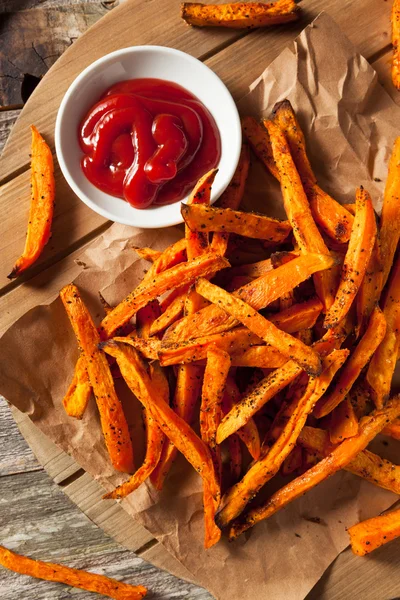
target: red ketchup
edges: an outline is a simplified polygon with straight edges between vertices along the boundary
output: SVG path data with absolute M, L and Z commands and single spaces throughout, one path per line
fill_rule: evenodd
M 199 178 L 219 163 L 221 152 L 221 140 L 215 121 L 205 106 L 194 96 L 182 87 L 169 81 L 148 78 L 122 81 L 109 88 L 83 119 L 79 129 L 79 141 L 85 155 L 82 160 L 82 169 L 87 178 L 99 189 L 114 196 L 123 198 L 136 208 L 146 208 L 153 204 L 167 204 L 181 200 L 191 191 Z

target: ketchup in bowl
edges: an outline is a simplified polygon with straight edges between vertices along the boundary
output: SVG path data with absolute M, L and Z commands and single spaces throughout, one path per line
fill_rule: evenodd
M 124 199 L 136 208 L 144 209 L 153 204 L 167 204 L 181 200 L 190 192 L 199 178 L 219 163 L 221 152 L 221 142 L 219 132 L 213 117 L 207 109 L 196 97 L 179 85 L 168 81 L 147 78 L 122 81 L 112 86 L 89 111 L 79 127 L 79 140 L 84 156 L 81 164 L 84 173 L 91 183 L 108 194 Z

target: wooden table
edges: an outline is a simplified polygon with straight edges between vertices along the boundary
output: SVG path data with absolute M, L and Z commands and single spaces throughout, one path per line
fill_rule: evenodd
M 156 600 L 171 598 L 211 599 L 207 592 L 149 564 L 143 559 L 158 562 L 159 546 L 144 530 L 138 537 L 140 543 L 131 551 L 125 550 L 94 523 L 107 530 L 107 522 L 117 522 L 120 517 L 118 511 L 107 514 L 101 502 L 99 489 L 61 453 L 53 452 L 53 460 L 42 466 L 48 447 L 39 450 L 39 463 L 22 436 L 4 399 L 0 399 L 0 543 L 9 544 L 26 554 L 97 570 L 104 569 L 108 575 L 135 583 L 144 582 L 153 592 L 150 597 Z M 118 3 L 114 0 L 80 3 L 75 0 L 47 0 L 42 4 L 36 0 L 2 0 L 0 7 L 0 93 L 0 151 L 22 107 L 21 85 L 24 81 L 23 97 L 32 79 L 24 77 L 25 73 L 41 77 L 62 53 L 85 29 Z M 359 560 L 347 551 L 340 555 L 308 597 L 309 600 L 359 599 L 368 600 L 384 600 L 400 597 L 399 559 L 400 541 L 379 550 L 379 561 Z M 237 100 L 245 93 L 247 86 L 279 52 L 282 46 L 279 35 L 288 41 L 297 33 L 294 27 L 289 33 L 270 32 L 267 47 L 264 32 L 215 34 L 211 45 L 207 45 L 203 33 L 197 34 L 198 55 L 224 79 Z M 352 5 L 350 16 L 347 4 L 337 0 L 304 0 L 303 5 L 308 19 L 322 9 L 328 10 L 376 69 L 382 82 L 397 102 L 397 97 L 389 81 L 390 46 L 389 3 L 382 0 L 359 0 Z M 74 274 L 73 258 L 81 252 L 83 246 L 108 225 L 95 217 L 84 222 L 84 228 L 74 232 L 68 247 L 51 248 L 33 273 L 34 297 L 29 296 L 21 283 L 8 285 L 1 272 L 0 295 L 1 332 L 8 327 L 17 313 L 22 314 L 32 306 L 52 298 L 59 286 L 57 276 L 60 266 Z M 1 600 L 70 598 L 75 593 L 62 586 L 23 578 L 0 570 Z M 8 262 L 12 265 L 16 247 L 20 248 L 24 229 L 19 223 L 15 242 L 5 248 Z M 249 68 L 239 67 L 237 58 L 244 49 L 253 53 L 254 59 Z M 25 438 L 30 439 L 32 426 L 21 415 L 15 414 Z M 162 0 L 164 15 L 177 10 L 178 0 Z M 132 5 L 150 4 L 154 10 L 161 10 L 159 0 L 149 0 L 145 3 L 131 0 Z M 159 30 L 155 28 L 153 37 L 143 43 L 160 43 Z M 11 300 L 18 307 L 11 316 L 6 310 Z M 181 40 L 180 48 L 193 52 L 189 44 Z M 81 598 L 92 598 L 91 594 L 83 592 L 75 595 Z M 25 186 L 24 172 L 18 185 Z M 10 171 L 4 179 L 16 177 Z M 80 505 L 86 516 L 74 505 Z

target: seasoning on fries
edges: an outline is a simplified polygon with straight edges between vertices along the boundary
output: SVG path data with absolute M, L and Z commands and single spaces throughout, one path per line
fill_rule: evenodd
M 32 124 L 31 165 L 30 183 L 31 187 L 31 199 L 27 232 L 24 251 L 15 264 L 8 278 L 13 279 L 19 276 L 35 263 L 41 254 L 51 235 L 51 230 L 55 197 L 55 184 L 53 160 L 51 150 L 36 128 Z

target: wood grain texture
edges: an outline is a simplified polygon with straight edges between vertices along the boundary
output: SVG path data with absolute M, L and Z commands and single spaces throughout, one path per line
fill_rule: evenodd
M 4 398 L 0 395 L 0 478 L 5 476 L 13 475 L 23 472 L 29 472 L 42 470 L 43 468 L 35 458 L 25 439 L 19 433 L 18 428 L 12 415 L 9 407 Z
M 190 598 L 198 600 L 211 600 L 210 595 L 202 589 L 182 581 L 167 573 L 156 568 L 118 545 L 74 506 L 56 485 L 50 483 L 47 475 L 43 472 L 21 474 L 15 477 L 4 477 L 1 481 L 1 543 L 14 550 L 36 558 L 67 564 L 71 566 L 95 571 L 132 584 L 145 584 L 150 589 L 152 600 L 162 600 Z M 72 591 L 69 587 L 19 576 L 0 568 L 1 600 L 63 600 L 72 596 L 88 600 L 94 597 L 92 593 Z
M 16 110 L 9 110 L 0 112 L 0 155 L 9 136 L 11 131 L 12 127 L 16 121 L 21 111 L 20 108 Z

